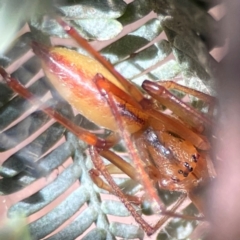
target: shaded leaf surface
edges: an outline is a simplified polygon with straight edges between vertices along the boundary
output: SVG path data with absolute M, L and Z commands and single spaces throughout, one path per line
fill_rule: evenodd
M 40 166 L 40 164 L 38 164 L 44 160 L 39 160 L 39 163 L 35 164 L 34 164 L 38 159 L 38 158 L 49 150 L 62 136 L 65 130 L 59 123 L 55 123 L 44 132 L 32 142 L 28 145 L 20 150 L 15 154 L 9 157 L 2 165 L 0 169 L 0 175 L 3 176 L 7 177 L 11 177 L 19 173 L 29 166 L 29 164 L 33 172 L 35 168 L 36 168 L 36 164 L 37 165 L 44 168 L 46 166 Z M 69 145 L 68 146 L 69 150 L 71 149 Z M 34 175 L 33 173 L 31 174 Z
M 16 97 L 6 104 L 0 109 L 0 130 L 2 130 L 12 123 L 12 122 L 16 120 L 31 107 L 31 103 L 25 99 L 21 98 L 23 97 L 16 96 Z M 41 79 L 30 87 L 29 90 L 30 91 L 37 96 L 42 96 L 47 93 L 48 90 L 44 84 Z
M 44 216 L 41 218 L 29 224 L 29 228 L 30 232 L 34 239 L 40 239 L 44 237 L 55 230 L 56 228 L 60 226 L 76 212 L 88 199 L 88 195 L 87 191 L 83 188 L 79 188 L 76 190 L 60 204 L 49 213 Z
M 128 4 L 126 10 L 122 16 L 118 18 L 118 21 L 125 25 L 132 23 L 142 18 L 148 14 L 152 11 L 151 4 L 150 6 L 149 1 L 141 0 L 135 0 Z
M 8 214 L 9 214 L 10 217 L 12 212 L 13 214 L 18 211 L 23 212 L 28 216 L 41 209 L 54 200 L 70 187 L 81 175 L 81 169 L 77 162 L 76 162 L 70 166 L 60 174 L 56 180 L 35 194 L 12 206 L 9 210 Z
M 0 151 L 4 151 L 10 149 L 14 147 L 20 142 L 24 141 L 26 139 L 40 128 L 50 120 L 50 119 L 45 113 L 39 112 L 34 112 L 29 116 L 15 126 L 4 132 L 0 134 Z

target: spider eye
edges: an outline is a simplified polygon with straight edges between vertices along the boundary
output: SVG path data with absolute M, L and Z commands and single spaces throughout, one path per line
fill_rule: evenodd
M 182 170 L 178 170 L 178 172 L 179 174 L 183 174 L 183 171 Z
M 188 170 L 189 172 L 193 171 L 193 169 L 189 163 L 187 162 L 185 162 L 184 165 Z
M 185 162 L 184 165 L 186 168 L 189 168 L 189 163 L 187 162 Z
M 198 161 L 199 155 L 200 154 L 193 154 L 192 157 L 193 161 L 196 162 Z

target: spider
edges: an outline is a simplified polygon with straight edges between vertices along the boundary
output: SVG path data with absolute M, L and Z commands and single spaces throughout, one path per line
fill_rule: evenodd
M 194 195 L 195 189 L 205 185 L 214 175 L 214 170 L 209 156 L 210 144 L 207 138 L 204 134 L 204 130 L 210 128 L 213 123 L 210 119 L 172 94 L 169 89 L 179 90 L 196 97 L 211 104 L 213 100 L 212 97 L 198 91 L 180 85 L 172 81 L 156 82 L 145 80 L 142 85 L 142 90 L 122 77 L 107 60 L 96 51 L 70 26 L 66 24 L 63 20 L 58 18 L 59 23 L 71 37 L 72 37 L 91 54 L 93 58 L 87 57 L 69 49 L 57 47 L 46 47 L 36 42 L 32 43 L 34 53 L 41 59 L 43 70 L 52 84 L 63 97 L 85 117 L 99 126 L 112 131 L 111 135 L 105 139 L 101 139 L 84 129 L 77 126 L 49 107 L 43 108 L 44 111 L 62 124 L 90 146 L 89 151 L 95 167 L 90 173 L 92 178 L 97 185 L 117 195 L 146 233 L 150 235 L 159 228 L 160 222 L 152 228 L 137 212 L 131 203 L 140 204 L 141 199 L 124 194 L 115 183 L 110 175 L 116 171 L 115 165 L 122 172 L 141 183 L 148 197 L 155 205 L 156 210 L 167 216 L 185 217 L 171 211 L 165 210 L 155 188 L 156 183 L 161 189 L 186 193 L 200 212 L 204 214 L 204 206 L 201 200 Z M 42 103 L 26 89 L 15 79 L 8 75 L 4 69 L 0 67 L 0 73 L 11 88 L 34 104 Z M 120 138 L 124 141 L 130 157 L 133 161 L 133 165 L 126 162 L 119 156 L 109 149 L 117 144 Z M 106 167 L 103 163 L 101 157 L 108 159 L 113 165 Z M 162 112 L 162 105 L 171 110 L 173 114 L 166 114 Z M 103 175 L 108 182 L 104 183 L 99 177 L 99 173 Z M 203 219 L 198 217 L 185 216 L 190 219 Z M 177 202 L 175 209 L 181 202 Z

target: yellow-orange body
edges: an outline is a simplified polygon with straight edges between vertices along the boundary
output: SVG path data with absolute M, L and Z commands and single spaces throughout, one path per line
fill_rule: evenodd
M 102 97 L 93 81 L 94 76 L 98 73 L 102 73 L 107 78 L 120 88 L 124 89 L 117 81 L 114 76 L 110 73 L 100 64 L 95 60 L 89 57 L 87 57 L 76 52 L 65 48 L 52 48 L 49 52 L 49 61 L 43 63 L 43 69 L 53 85 L 64 98 L 84 116 L 98 125 L 109 129 L 115 131 L 117 127 L 109 107 Z
M 99 92 L 93 80 L 97 73 L 100 73 L 115 85 L 124 91 L 126 91 L 123 86 L 119 83 L 115 77 L 98 62 L 91 58 L 78 53 L 78 52 L 64 48 L 51 48 L 48 53 L 48 59 L 45 58 L 42 65 L 45 72 L 51 82 L 59 93 L 74 107 L 84 116 L 97 125 L 113 131 L 117 131 L 118 127 L 112 114 L 110 108 Z M 135 122 L 129 121 L 128 124 L 128 129 L 132 132 L 140 129 Z M 144 113 L 140 113 L 144 119 L 145 118 Z
M 200 134 L 192 131 L 190 127 L 185 127 L 183 122 L 168 116 L 163 116 L 162 120 L 157 114 L 153 106 L 149 109 L 136 105 L 134 106 L 128 102 L 124 101 L 124 97 L 131 98 L 129 94 L 113 75 L 98 62 L 92 58 L 81 55 L 75 51 L 63 48 L 35 48 L 34 52 L 41 58 L 44 71 L 51 82 L 60 94 L 64 98 L 83 115 L 91 121 L 100 126 L 114 131 L 118 131 L 118 126 L 109 105 L 100 93 L 94 81 L 95 76 L 100 73 L 102 75 L 119 89 L 119 93 L 123 98 L 114 96 L 120 107 L 120 114 L 123 119 L 127 131 L 133 136 L 141 133 L 140 140 L 134 137 L 136 141 L 135 145 L 141 149 L 140 153 L 146 166 L 153 165 L 157 170 L 158 181 L 161 188 L 172 190 L 188 192 L 201 183 L 204 183 L 209 177 L 206 160 L 198 149 L 208 150 L 209 145 Z

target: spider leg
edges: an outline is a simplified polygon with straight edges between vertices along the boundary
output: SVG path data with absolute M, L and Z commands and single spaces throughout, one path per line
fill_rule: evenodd
M 174 206 L 169 207 L 168 210 L 170 212 L 171 212 L 175 213 L 181 206 L 187 198 L 187 195 L 186 194 L 182 194 L 173 205 Z M 154 226 L 154 228 L 156 232 L 159 228 L 165 226 L 163 225 L 167 225 L 167 224 L 170 219 L 170 216 L 166 215 L 161 215 L 161 217 L 158 221 Z M 193 219 L 194 220 L 195 220 L 194 216 Z M 188 217 L 190 217 L 189 215 Z
M 185 93 L 193 96 L 199 99 L 200 99 L 205 102 L 209 105 L 208 111 L 208 115 L 211 116 L 213 115 L 214 108 L 216 104 L 216 98 L 207 94 L 204 93 L 194 89 L 181 85 L 173 81 L 162 81 L 158 83 L 163 86 L 167 89 L 173 89 L 178 90 Z
M 100 155 L 107 159 L 108 160 L 115 166 L 119 169 L 120 169 L 122 173 L 124 173 L 130 177 L 130 178 L 135 180 L 138 181 L 138 178 L 136 174 L 136 170 L 132 165 L 125 161 L 119 156 L 113 152 L 109 150 L 102 150 L 101 152 L 100 150 Z
M 154 229 L 146 222 L 136 210 L 128 200 L 128 199 L 123 193 L 121 190 L 116 184 L 107 170 L 102 160 L 97 151 L 94 147 L 90 147 L 89 151 L 90 151 L 91 158 L 95 167 L 104 177 L 112 188 L 112 190 L 116 196 L 118 196 L 120 200 L 131 213 L 137 223 L 139 223 L 145 232 L 149 235 L 153 234 L 154 233 Z
M 200 113 L 194 108 L 185 103 L 170 92 L 164 87 L 156 83 L 146 80 L 145 80 L 142 85 L 143 89 L 151 96 L 165 106 L 171 110 L 186 123 L 187 123 L 192 127 L 200 132 L 203 131 L 205 125 L 210 126 L 212 126 L 213 122 L 202 114 Z
M 172 89 L 178 90 L 185 93 L 196 97 L 200 99 L 205 102 L 206 102 L 210 105 L 214 105 L 215 99 L 216 101 L 215 97 L 213 97 L 209 95 L 194 89 L 190 88 L 169 80 L 170 81 L 163 81 L 159 82 L 159 85 L 161 85 L 165 87 L 165 88 L 169 90 Z
M 105 182 L 99 177 L 101 173 L 101 172 L 95 169 L 91 169 L 89 172 L 89 174 L 94 183 L 100 188 L 105 190 L 114 195 L 115 195 L 114 188 Z M 141 198 L 139 197 L 127 194 L 124 194 L 125 198 L 130 202 L 133 204 L 138 205 L 140 205 L 142 202 Z M 104 167 L 106 168 L 106 169 L 109 173 L 109 175 L 112 174 L 112 173 L 108 167 L 108 165 Z
M 139 89 L 134 85 L 128 81 L 120 74 L 114 69 L 113 65 L 109 62 L 98 52 L 83 38 L 78 33 L 74 28 L 69 25 L 63 20 L 61 18 L 57 18 L 58 23 L 61 25 L 66 32 L 70 36 L 82 47 L 86 50 L 97 60 L 107 69 L 113 74 L 129 93 L 137 102 L 141 101 L 143 99 L 143 95 Z

